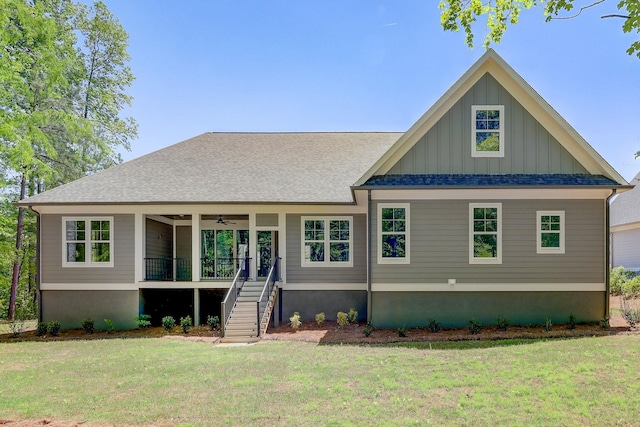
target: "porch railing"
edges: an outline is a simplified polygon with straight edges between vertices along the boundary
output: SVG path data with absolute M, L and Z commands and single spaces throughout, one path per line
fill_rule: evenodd
M 238 269 L 235 275 L 232 283 L 224 299 L 221 304 L 221 321 L 222 337 L 224 335 L 231 313 L 236 303 L 237 298 L 241 291 L 243 285 L 247 278 L 247 273 L 243 274 L 244 269 Z
M 192 281 L 191 259 L 181 258 L 159 257 L 161 258 L 145 258 L 145 279 L 148 281 Z
M 257 316 L 257 330 L 258 336 L 262 335 L 266 330 L 268 324 L 272 310 L 267 310 L 268 306 L 275 284 L 278 280 L 278 269 L 279 259 L 277 255 L 271 267 L 261 294 L 256 304 Z M 265 331 L 262 330 L 263 323 L 265 323 Z
M 245 281 L 248 276 L 250 263 L 250 258 L 223 258 L 219 257 L 215 258 L 209 257 L 203 257 L 201 260 L 201 278 L 204 280 L 231 280 L 237 273 L 239 271 L 243 272 Z

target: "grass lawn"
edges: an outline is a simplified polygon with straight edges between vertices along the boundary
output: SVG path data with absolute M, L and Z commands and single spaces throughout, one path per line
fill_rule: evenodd
M 0 420 L 49 419 L 90 424 L 217 425 L 538 425 L 638 425 L 640 421 L 640 335 L 561 340 L 531 341 L 522 340 L 432 344 L 408 343 L 403 346 L 336 346 L 289 342 L 262 342 L 254 346 L 231 347 L 163 339 L 134 339 L 0 344 Z

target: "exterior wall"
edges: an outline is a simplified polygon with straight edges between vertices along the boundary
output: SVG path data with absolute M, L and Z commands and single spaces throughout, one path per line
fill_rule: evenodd
M 184 259 L 191 259 L 192 255 L 192 230 L 191 226 L 176 226 L 176 257 Z
M 511 324 L 528 325 L 543 324 L 548 317 L 555 324 L 567 323 L 570 313 L 574 314 L 579 322 L 598 322 L 605 314 L 605 301 L 607 297 L 605 292 L 372 292 L 372 314 L 371 323 L 376 327 L 387 327 L 391 328 L 404 327 L 427 326 L 429 319 L 434 319 L 446 327 L 459 327 L 466 326 L 471 318 L 484 325 L 495 325 L 498 317 L 502 316 L 509 320 Z
M 353 267 L 302 267 L 301 240 L 301 215 L 286 215 L 286 254 L 287 283 L 366 283 L 367 273 L 366 215 L 345 215 L 353 217 L 353 234 L 352 245 Z M 313 216 L 312 213 L 306 216 Z
M 103 319 L 107 318 L 112 320 L 116 329 L 130 329 L 136 327 L 135 319 L 138 314 L 138 291 L 85 291 L 76 290 L 72 291 L 41 291 L 42 322 L 58 321 L 63 329 L 79 328 L 83 319 L 90 317 L 94 320 L 97 329 L 106 328 Z
M 502 202 L 502 264 L 469 264 L 469 202 L 478 203 L 478 200 L 425 200 L 410 202 L 410 264 L 377 264 L 377 211 L 375 203 L 372 212 L 372 281 L 374 289 L 377 283 L 393 284 L 410 283 L 447 283 L 448 279 L 455 279 L 458 283 L 605 283 L 605 202 L 601 200 L 486 200 L 487 203 Z M 536 214 L 537 210 L 565 210 L 565 254 L 536 254 Z
M 487 74 L 476 83 L 474 87 L 457 102 L 398 163 L 389 170 L 388 174 L 448 174 L 452 173 L 475 174 L 522 173 L 526 174 L 547 173 L 588 173 L 584 167 L 569 154 L 550 133 L 490 75 Z M 504 105 L 505 109 L 505 156 L 501 158 L 483 158 L 471 156 L 471 105 Z
M 257 214 L 256 217 L 256 226 L 261 227 L 274 227 L 278 226 L 278 214 Z
M 146 219 L 146 258 L 171 258 L 173 253 L 173 231 L 171 225 L 150 219 Z
M 621 231 L 612 232 L 611 245 L 612 243 L 612 266 L 614 267 L 623 266 L 630 269 L 640 270 L 640 228 L 634 228 Z
M 134 215 L 112 215 L 114 220 L 113 229 L 113 245 L 114 267 L 62 267 L 62 215 L 41 214 L 41 283 L 68 283 L 72 284 L 93 283 L 134 283 L 135 258 L 134 249 Z M 80 217 L 92 215 L 75 215 L 69 214 L 63 216 L 75 216 Z
M 300 312 L 303 321 L 311 321 L 315 320 L 315 315 L 324 311 L 327 320 L 336 321 L 338 311 L 348 312 L 350 308 L 354 308 L 358 313 L 359 320 L 364 320 L 367 316 L 366 308 L 367 302 L 367 291 L 316 291 L 312 290 L 298 291 L 294 291 L 282 290 L 280 295 L 282 311 L 281 309 L 282 322 L 287 323 L 289 318 L 295 311 Z

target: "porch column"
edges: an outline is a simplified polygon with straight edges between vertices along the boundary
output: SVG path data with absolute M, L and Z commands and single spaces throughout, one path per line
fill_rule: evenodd
M 134 216 L 134 283 L 142 282 L 145 279 L 143 275 L 144 269 L 144 265 L 145 249 L 144 245 L 145 239 L 144 215 L 141 213 L 135 213 Z
M 258 258 L 257 251 L 257 242 L 256 219 L 256 213 L 249 213 L 249 249 L 250 265 L 249 276 L 251 280 L 257 280 L 257 269 L 256 267 Z
M 200 309 L 199 292 L 199 288 L 194 288 L 194 297 L 193 301 L 194 313 L 193 322 L 194 320 L 194 326 L 200 326 Z
M 200 227 L 200 214 L 195 214 L 195 213 L 191 215 L 192 221 L 191 220 L 192 230 L 192 281 L 201 281 L 201 264 L 200 255 L 201 251 L 200 246 L 201 246 L 200 237 L 201 232 Z

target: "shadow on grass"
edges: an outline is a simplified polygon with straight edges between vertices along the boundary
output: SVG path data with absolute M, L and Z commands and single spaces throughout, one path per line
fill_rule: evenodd
M 466 350 L 490 348 L 526 345 L 552 341 L 576 339 L 575 337 L 566 337 L 562 338 L 528 338 L 506 339 L 484 340 L 445 341 L 435 342 L 403 342 L 369 345 L 373 347 L 395 347 L 410 348 L 420 350 Z

